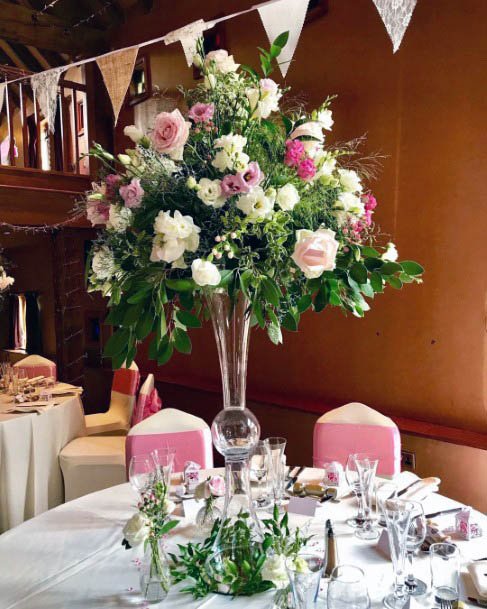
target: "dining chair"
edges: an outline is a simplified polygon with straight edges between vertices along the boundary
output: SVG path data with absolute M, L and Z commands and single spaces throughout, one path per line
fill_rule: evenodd
M 146 418 L 153 415 L 161 409 L 162 404 L 157 390 L 154 386 L 154 376 L 151 372 L 147 377 L 140 390 L 135 407 L 134 408 L 131 421 L 131 427 L 139 423 Z
M 132 415 L 136 399 L 136 395 L 140 380 L 140 373 L 137 365 L 133 362 L 129 368 L 122 367 L 114 372 L 111 391 L 109 410 L 103 413 L 91 414 L 85 416 L 86 429 L 88 435 L 125 435 L 130 427 Z
M 337 461 L 345 466 L 349 455 L 353 453 L 372 453 L 379 459 L 377 474 L 383 477 L 392 477 L 400 472 L 401 460 L 401 441 L 399 431 L 394 421 L 362 403 L 352 402 L 324 414 L 317 421 L 314 428 L 313 447 L 313 455 L 314 467 L 322 467 L 324 462 Z
M 200 418 L 173 408 L 165 408 L 139 423 L 130 429 L 126 439 L 126 458 L 127 468 L 132 457 L 141 454 L 147 454 L 156 449 L 170 447 L 176 449 L 174 471 L 183 471 L 186 461 L 193 461 L 197 463 L 204 469 L 213 468 L 213 457 L 211 433 L 207 423 Z
M 55 363 L 46 358 L 39 355 L 29 355 L 13 364 L 13 368 L 25 370 L 27 377 L 32 378 L 39 376 L 52 377 L 57 381 L 57 368 Z

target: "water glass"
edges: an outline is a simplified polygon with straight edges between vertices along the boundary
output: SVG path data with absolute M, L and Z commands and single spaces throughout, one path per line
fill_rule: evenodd
M 129 480 L 135 492 L 141 495 L 147 492 L 153 485 L 156 475 L 154 463 L 150 455 L 146 454 L 131 457 L 129 467 Z
M 353 456 L 359 479 L 360 491 L 360 501 L 362 506 L 361 510 L 363 514 L 364 518 L 363 526 L 357 528 L 355 532 L 355 536 L 361 539 L 368 540 L 378 539 L 379 533 L 377 528 L 373 526 L 373 521 L 371 515 L 372 498 L 375 481 L 376 470 L 379 462 L 378 459 L 370 455 L 362 453 L 358 453 Z
M 347 520 L 346 524 L 354 528 L 363 526 L 365 518 L 363 512 L 363 508 L 361 500 L 361 490 L 359 473 L 356 466 L 355 455 L 351 454 L 347 460 L 345 471 L 345 476 L 347 483 L 351 490 L 357 498 L 358 508 L 356 516 Z
M 262 509 L 270 506 L 271 501 L 267 493 L 267 488 L 266 479 L 268 474 L 270 462 L 270 455 L 268 443 L 262 440 L 257 442 L 257 443 L 253 450 L 250 460 L 251 475 L 258 482 L 257 497 L 254 501 L 254 507 Z
M 457 601 L 459 597 L 459 580 L 460 558 L 459 550 L 454 544 L 448 543 L 437 543 L 430 546 L 430 558 L 432 589 L 436 601 L 440 603 L 442 601 Z
M 286 562 L 286 568 L 291 586 L 291 590 L 294 602 L 293 609 L 311 609 L 315 606 L 315 602 L 318 594 L 321 579 L 322 571 L 324 567 L 323 557 L 317 554 L 311 553 L 298 554 L 297 558 L 289 558 Z
M 409 574 L 405 581 L 408 594 L 414 596 L 418 596 L 424 594 L 427 589 L 426 583 L 414 576 L 413 569 L 413 563 L 414 555 L 424 542 L 427 531 L 427 525 L 423 507 L 420 502 L 411 501 L 413 509 L 406 539 L 406 548 L 409 566 Z
M 168 489 L 169 489 L 171 482 L 171 475 L 173 471 L 176 450 L 170 447 L 166 447 L 153 450 L 150 455 L 154 464 L 155 476 L 156 480 L 163 482 Z
M 280 507 L 283 502 L 283 498 L 285 479 L 284 453 L 286 445 L 286 439 L 281 437 L 270 437 L 265 440 L 270 454 L 270 466 L 272 478 L 272 484 L 275 504 Z
M 339 565 L 332 571 L 327 593 L 327 601 L 328 609 L 369 609 L 370 605 L 370 600 L 365 579 L 364 573 L 360 568 L 349 565 Z
M 376 512 L 378 520 L 378 525 L 382 527 L 386 527 L 386 523 L 385 516 L 380 507 L 387 499 L 392 499 L 397 497 L 398 489 L 397 485 L 392 482 L 377 482 L 375 488 L 375 504 Z

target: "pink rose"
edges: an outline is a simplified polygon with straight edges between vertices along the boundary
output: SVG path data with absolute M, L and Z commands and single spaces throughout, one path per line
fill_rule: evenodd
M 316 172 L 316 167 L 312 159 L 306 158 L 300 162 L 297 171 L 299 177 L 305 181 L 309 181 L 315 176 Z
M 213 476 L 208 480 L 208 485 L 211 495 L 216 497 L 220 497 L 225 495 L 225 479 L 221 476 Z
M 103 225 L 107 223 L 109 217 L 109 213 L 110 205 L 104 201 L 96 200 L 88 200 L 86 207 L 87 219 L 91 222 L 92 226 L 99 225 Z
M 186 121 L 178 109 L 176 109 L 171 112 L 161 112 L 156 118 L 152 135 L 153 146 L 157 152 L 167 154 L 174 160 L 181 160 L 183 156 L 183 149 L 189 135 L 189 131 L 190 123 Z
M 305 153 L 304 144 L 299 140 L 286 140 L 286 153 L 284 161 L 286 165 L 292 167 L 298 165 L 302 159 Z
M 192 106 L 188 113 L 188 117 L 196 123 L 202 123 L 207 122 L 212 120 L 214 113 L 214 104 L 212 103 L 207 104 L 199 102 Z
M 247 190 L 243 192 L 249 192 L 250 189 L 259 185 L 262 180 L 264 179 L 264 175 L 259 166 L 257 162 L 250 162 L 246 170 L 237 174 L 240 176 L 247 186 Z
M 145 192 L 140 183 L 140 178 L 133 178 L 129 184 L 120 187 L 119 191 L 121 196 L 124 201 L 126 207 L 131 209 L 140 207 Z
M 115 197 L 119 184 L 122 179 L 121 175 L 115 174 L 110 174 L 105 177 L 106 189 L 106 193 L 107 197 L 111 198 Z
M 222 179 L 221 184 L 221 190 L 224 197 L 228 198 L 236 194 L 249 192 L 250 189 L 240 173 L 235 175 L 227 175 Z
M 335 269 L 336 257 L 339 244 L 335 237 L 334 231 L 327 229 L 319 229 L 313 232 L 304 229 L 297 231 L 296 236 L 297 240 L 292 258 L 297 265 L 308 279 L 315 278 L 321 276 L 324 271 Z

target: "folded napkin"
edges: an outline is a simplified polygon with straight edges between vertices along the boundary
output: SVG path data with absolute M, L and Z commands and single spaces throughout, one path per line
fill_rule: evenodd
M 482 561 L 473 562 L 469 564 L 467 568 L 470 575 L 475 588 L 478 594 L 479 599 L 483 601 L 487 601 L 487 560 L 480 560 Z
M 420 479 L 415 483 L 404 493 L 401 496 L 402 499 L 414 501 L 421 501 L 433 493 L 438 492 L 441 481 L 439 478 L 433 477 L 428 477 L 430 478 Z
M 27 380 L 27 384 L 35 384 L 39 382 L 40 381 L 45 379 L 45 376 L 41 375 L 39 376 L 28 379 Z
M 6 413 L 31 413 L 33 412 L 42 413 L 56 405 L 55 403 L 39 402 L 34 403 L 26 404 L 16 406 L 2 412 Z

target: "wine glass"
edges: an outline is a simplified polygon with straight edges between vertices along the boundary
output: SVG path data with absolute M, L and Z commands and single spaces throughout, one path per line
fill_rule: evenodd
M 364 514 L 362 508 L 360 478 L 356 465 L 355 454 L 350 454 L 347 460 L 345 471 L 345 476 L 347 483 L 357 499 L 358 507 L 356 516 L 347 520 L 346 523 L 353 528 L 362 527 L 365 520 Z
M 149 454 L 135 455 L 131 458 L 129 466 L 129 480 L 135 492 L 141 496 L 151 488 L 155 480 L 156 475 L 154 463 Z
M 271 437 L 264 440 L 267 444 L 270 455 L 270 459 L 274 500 L 276 505 L 280 507 L 283 503 L 284 481 L 284 452 L 286 445 L 286 439 L 281 437 Z
M 410 523 L 407 534 L 406 543 L 406 548 L 409 565 L 409 574 L 405 581 L 408 594 L 415 596 L 423 595 L 427 589 L 427 584 L 413 575 L 413 560 L 415 552 L 419 549 L 425 539 L 427 531 L 427 525 L 423 507 L 420 502 L 410 501 L 413 505 L 413 510 Z
M 253 450 L 250 461 L 250 465 L 251 473 L 258 483 L 258 495 L 254 502 L 254 506 L 262 509 L 270 506 L 271 502 L 267 494 L 266 484 L 263 482 L 268 473 L 270 457 L 269 448 L 268 444 L 264 441 L 258 441 Z
M 386 527 L 385 517 L 381 509 L 381 505 L 383 504 L 385 500 L 395 498 L 397 497 L 398 489 L 397 485 L 395 483 L 388 481 L 378 482 L 375 488 L 375 504 L 376 512 L 378 520 L 378 525 L 382 527 Z
M 171 475 L 173 471 L 174 461 L 176 452 L 175 448 L 167 447 L 152 450 L 150 456 L 154 464 L 155 470 L 155 478 L 164 483 L 169 490 L 171 480 Z
M 360 568 L 350 565 L 339 565 L 332 571 L 327 593 L 327 601 L 328 609 L 369 609 L 370 605 L 370 600 L 365 579 L 364 573 Z
M 368 454 L 362 453 L 358 453 L 353 455 L 357 472 L 359 476 L 361 509 L 364 517 L 364 522 L 362 527 L 356 527 L 355 536 L 361 539 L 368 540 L 378 539 L 379 535 L 377 527 L 373 526 L 373 521 L 371 517 L 371 510 L 372 498 L 377 467 L 379 462 L 377 458 Z

